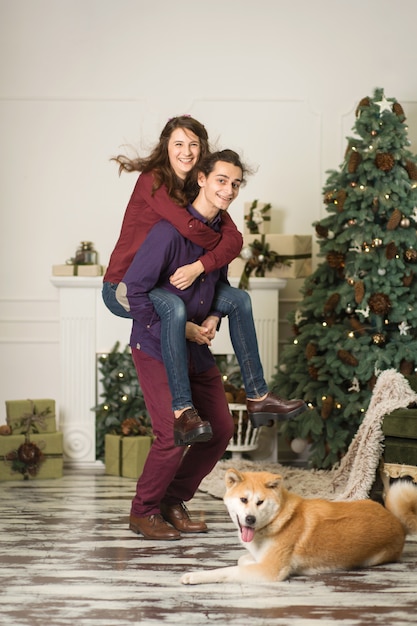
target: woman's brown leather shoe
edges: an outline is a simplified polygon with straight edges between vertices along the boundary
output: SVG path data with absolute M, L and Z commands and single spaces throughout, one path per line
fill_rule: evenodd
M 254 428 L 264 425 L 272 425 L 274 420 L 288 420 L 308 410 L 308 408 L 304 401 L 299 399 L 286 400 L 278 396 L 270 391 L 263 400 L 253 400 L 247 399 L 247 409 L 250 420 Z
M 158 540 L 177 540 L 181 538 L 180 532 L 168 524 L 166 522 L 160 514 L 154 514 L 147 517 L 136 517 L 130 514 L 130 522 L 129 527 L 134 533 L 143 535 L 145 539 Z
M 166 521 L 167 521 L 179 531 L 186 533 L 196 533 L 207 532 L 208 529 L 206 524 L 201 521 L 192 521 L 186 507 L 183 503 L 172 505 L 161 503 L 160 507 L 162 515 Z

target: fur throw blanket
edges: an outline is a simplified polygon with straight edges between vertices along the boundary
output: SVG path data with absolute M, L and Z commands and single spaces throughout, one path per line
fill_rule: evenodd
M 370 402 L 364 418 L 341 463 L 330 470 L 307 470 L 271 463 L 254 462 L 240 459 L 236 460 L 219 461 L 213 470 L 201 483 L 200 490 L 220 499 L 225 493 L 224 476 L 225 472 L 230 466 L 242 471 L 269 471 L 283 475 L 286 488 L 306 497 L 320 497 L 335 500 L 356 500 L 368 497 L 373 484 L 383 450 L 383 442 L 384 438 L 382 430 L 383 417 L 398 408 L 405 408 L 412 403 L 417 402 L 417 395 L 411 388 L 406 378 L 394 369 L 384 371 L 379 375 L 371 396 Z

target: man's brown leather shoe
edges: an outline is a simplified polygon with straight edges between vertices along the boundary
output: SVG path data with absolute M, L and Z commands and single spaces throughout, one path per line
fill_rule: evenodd
M 306 411 L 308 408 L 304 401 L 298 399 L 288 400 L 283 399 L 270 391 L 264 400 L 247 400 L 247 408 L 249 417 L 253 427 L 256 428 L 263 425 L 272 425 L 273 421 L 281 419 L 288 420 Z
M 186 507 L 183 503 L 172 505 L 161 503 L 160 507 L 162 515 L 167 522 L 168 522 L 178 530 L 184 533 L 196 533 L 207 532 L 208 529 L 206 524 L 201 521 L 192 521 Z
M 197 412 L 194 408 L 184 410 L 180 417 L 174 419 L 174 441 L 176 446 L 186 446 L 198 442 L 209 441 L 213 435 L 210 423 L 207 421 L 202 421 Z
M 160 514 L 154 514 L 146 517 L 136 517 L 130 514 L 130 522 L 129 527 L 134 533 L 143 535 L 145 539 L 160 540 L 176 540 L 181 538 L 180 532 L 168 524 L 166 522 Z

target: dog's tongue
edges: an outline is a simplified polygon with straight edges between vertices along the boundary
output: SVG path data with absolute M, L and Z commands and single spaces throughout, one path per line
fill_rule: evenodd
M 243 526 L 241 530 L 241 535 L 243 542 L 251 542 L 253 539 L 255 532 L 254 528 Z

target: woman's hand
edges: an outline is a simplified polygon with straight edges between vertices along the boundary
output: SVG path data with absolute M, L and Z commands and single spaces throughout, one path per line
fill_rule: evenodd
M 209 316 L 203 321 L 201 325 L 202 327 L 207 329 L 207 336 L 210 340 L 214 339 L 217 331 L 217 327 L 219 322 L 219 318 L 216 316 L 213 315 Z
M 211 344 L 210 338 L 208 336 L 208 329 L 198 325 L 192 322 L 186 321 L 186 339 L 194 342 L 200 345 L 206 345 L 210 346 Z
M 178 289 L 183 290 L 187 288 L 193 284 L 200 274 L 204 272 L 204 265 L 199 261 L 179 267 L 170 278 L 170 283 Z

